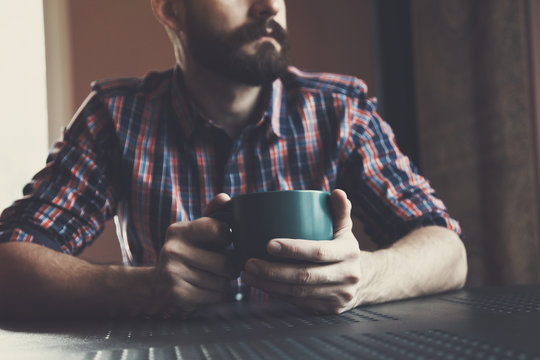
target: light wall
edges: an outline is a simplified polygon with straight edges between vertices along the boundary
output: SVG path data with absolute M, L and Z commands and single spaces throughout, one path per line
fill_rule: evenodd
M 0 43 L 2 47 L 2 54 L 0 58 L 0 78 L 2 82 L 0 89 L 0 109 L 2 109 L 2 118 L 0 122 L 0 212 L 21 197 L 23 185 L 28 182 L 34 173 L 44 166 L 47 149 L 47 124 L 45 70 L 45 50 L 43 44 L 43 22 L 42 9 L 39 1 L 24 2 L 8 1 L 0 3 Z M 24 12 L 26 22 L 21 22 L 18 15 Z

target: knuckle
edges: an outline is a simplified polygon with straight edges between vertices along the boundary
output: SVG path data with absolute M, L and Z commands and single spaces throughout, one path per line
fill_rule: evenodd
M 176 237 L 182 230 L 185 227 L 186 223 L 187 222 L 177 222 L 168 226 L 166 230 L 166 239 L 173 237 Z
M 347 249 L 348 247 L 350 257 L 354 259 L 360 259 L 361 256 L 360 251 L 360 245 L 358 241 L 354 235 L 352 235 L 348 237 Z
M 171 278 L 171 280 L 176 272 L 176 269 L 173 263 L 166 263 L 163 267 L 163 273 L 167 278 Z
M 343 289 L 337 294 L 340 303 L 348 303 L 353 300 L 354 296 L 354 295 L 350 289 Z
M 346 282 L 349 284 L 354 285 L 358 285 L 360 282 L 360 276 L 359 276 L 356 274 L 351 274 L 347 276 L 346 277 Z
M 174 252 L 172 248 L 174 247 L 168 242 L 166 242 L 163 246 L 160 252 L 160 261 L 165 263 L 169 261 L 171 259 L 172 255 Z
M 276 270 L 272 269 L 261 269 L 263 276 L 270 280 L 275 280 L 278 278 L 278 274 Z
M 291 257 L 296 258 L 300 255 L 300 249 L 296 246 L 293 245 L 287 248 L 286 249 Z
M 182 249 L 182 245 L 181 241 L 169 240 L 164 243 L 160 251 L 160 256 L 164 261 L 168 261 L 177 256 L 182 254 L 183 253 Z
M 310 271 L 308 269 L 302 268 L 297 273 L 297 282 L 301 284 L 308 284 L 312 279 L 312 275 Z
M 206 217 L 208 218 L 202 219 L 201 218 L 201 223 L 207 228 L 210 233 L 215 234 L 221 235 L 223 226 L 224 224 L 215 219 Z
M 171 241 L 166 241 L 163 245 L 161 249 L 161 253 L 170 253 L 174 251 L 175 245 L 173 240 L 169 240 Z
M 165 238 L 168 239 L 174 236 L 176 232 L 177 228 L 177 224 L 176 223 L 167 227 L 165 235 Z
M 186 222 L 183 227 L 182 231 L 187 238 L 193 238 L 196 233 L 196 227 L 193 221 L 189 222 Z
M 314 255 L 316 261 L 324 261 L 328 256 L 328 250 L 325 248 L 321 246 L 319 246 Z

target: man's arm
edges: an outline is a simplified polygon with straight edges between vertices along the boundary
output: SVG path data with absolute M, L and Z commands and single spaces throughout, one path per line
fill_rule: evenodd
M 465 249 L 463 243 L 455 233 L 445 228 L 434 226 L 419 228 L 401 239 L 389 248 L 373 252 L 361 251 L 352 232 L 352 222 L 350 216 L 351 205 L 344 192 L 337 190 L 332 195 L 335 235 L 332 241 L 316 241 L 285 239 L 273 239 L 268 246 L 268 251 L 274 255 L 313 262 L 307 265 L 270 263 L 259 259 L 248 259 L 244 279 L 248 283 L 294 304 L 317 312 L 332 313 L 339 313 L 363 304 L 377 303 L 407 298 L 459 288 L 464 285 L 467 272 L 467 265 Z
M 376 303 L 413 297 L 462 288 L 465 284 L 467 272 L 467 262 L 465 248 L 460 238 L 453 231 L 437 226 L 428 226 L 416 230 L 401 239 L 389 248 L 371 253 L 372 263 L 371 275 L 372 279 L 366 288 L 359 296 L 359 304 L 370 303 Z
M 78 258 L 55 251 L 42 246 L 30 243 L 11 242 L 0 244 L 0 318 L 34 318 L 49 317 L 54 318 L 124 316 L 139 314 L 147 307 L 150 299 L 149 286 L 154 275 L 154 269 L 150 267 L 141 268 L 118 266 L 95 265 Z
M 40 318 L 44 317 L 59 318 L 86 317 L 130 317 L 144 315 L 171 315 L 186 316 L 200 305 L 223 301 L 230 289 L 230 281 L 238 276 L 238 272 L 225 254 L 207 249 L 212 248 L 225 248 L 230 241 L 228 226 L 212 218 L 204 217 L 193 221 L 172 224 L 167 231 L 167 237 L 156 266 L 140 267 L 95 265 L 75 257 L 58 252 L 36 244 L 17 242 L 0 243 L 0 319 L 11 318 Z M 212 213 L 230 199 L 221 193 L 206 207 L 204 215 Z

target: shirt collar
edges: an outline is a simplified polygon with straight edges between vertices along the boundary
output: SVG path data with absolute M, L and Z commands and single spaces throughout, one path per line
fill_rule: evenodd
M 285 108 L 286 104 L 285 99 L 283 84 L 281 79 L 278 79 L 273 82 L 271 89 L 268 99 L 268 104 L 267 109 L 264 116 L 270 119 L 272 132 L 278 137 L 285 137 L 284 129 L 282 122 L 286 120 L 285 118 L 282 119 L 281 113 L 286 114 Z
M 194 102 L 191 100 L 184 81 L 182 71 L 179 66 L 175 66 L 173 73 L 173 79 L 171 89 L 171 100 L 172 106 L 178 119 L 182 119 L 180 125 L 184 132 L 186 138 L 190 138 L 197 129 L 205 124 L 214 124 L 201 114 Z M 286 137 L 286 125 L 281 122 L 287 119 L 282 119 L 281 115 L 286 113 L 285 108 L 286 104 L 283 83 L 281 79 L 276 79 L 272 84 L 269 91 L 265 94 L 266 110 L 262 115 L 261 119 L 255 124 L 256 128 L 269 121 L 270 121 L 271 132 L 278 137 Z

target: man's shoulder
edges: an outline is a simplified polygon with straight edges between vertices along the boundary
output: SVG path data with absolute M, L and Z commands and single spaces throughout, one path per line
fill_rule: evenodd
M 353 97 L 366 97 L 368 89 L 366 83 L 362 80 L 352 76 L 332 73 L 320 72 L 313 72 L 301 70 L 291 66 L 281 80 L 287 92 L 316 93 L 340 94 Z
M 173 78 L 174 69 L 170 69 L 162 71 L 154 71 L 146 73 L 143 77 L 132 77 L 116 78 L 102 79 L 94 81 L 91 86 L 93 91 L 97 92 L 100 96 L 105 97 L 132 96 L 145 96 L 152 97 L 158 95 L 169 88 Z

